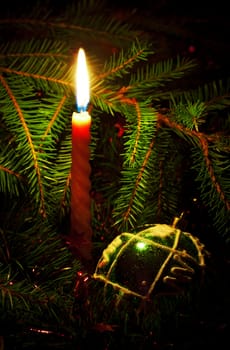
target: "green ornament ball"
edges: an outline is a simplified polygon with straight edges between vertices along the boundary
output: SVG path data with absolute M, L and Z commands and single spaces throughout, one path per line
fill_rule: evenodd
M 111 288 L 122 295 L 131 295 L 142 300 L 153 300 L 154 296 L 183 293 L 194 283 L 199 283 L 205 267 L 205 252 L 204 245 L 200 242 L 198 238 L 189 233 L 169 225 L 163 224 L 156 224 L 136 233 L 131 233 L 125 232 L 117 236 L 107 247 L 103 252 L 98 262 L 93 277 L 103 283 L 104 289 Z

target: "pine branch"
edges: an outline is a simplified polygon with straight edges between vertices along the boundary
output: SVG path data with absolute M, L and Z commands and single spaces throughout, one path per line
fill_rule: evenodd
M 178 56 L 177 60 L 171 59 L 166 60 L 155 63 L 143 65 L 132 74 L 130 76 L 130 80 L 126 88 L 128 97 L 134 97 L 139 99 L 143 96 L 151 96 L 152 102 L 158 101 L 164 99 L 168 99 L 169 95 L 169 88 L 171 93 L 173 88 L 169 83 L 173 81 L 178 79 L 182 79 L 185 75 L 190 73 L 196 66 L 196 62 L 192 60 L 180 59 Z
M 22 312 L 27 314 L 27 322 L 35 325 L 43 314 L 48 313 L 60 321 L 62 312 L 71 312 L 73 305 L 74 297 L 71 291 L 73 287 L 74 279 L 77 270 L 80 266 L 77 261 L 74 262 L 71 254 L 68 249 L 47 224 L 37 222 L 36 232 L 33 222 L 31 228 L 27 221 L 28 228 L 17 226 L 17 240 L 13 240 L 15 232 L 8 229 L 3 231 L 0 227 L 0 240 L 1 244 L 0 255 L 0 260 L 6 262 L 1 267 L 1 277 L 0 281 L 1 299 L 1 310 L 8 313 L 8 319 L 10 319 L 12 311 L 17 320 L 20 321 Z M 22 247 L 28 254 L 21 254 Z
M 148 185 L 148 181 L 150 177 L 151 161 L 151 155 L 154 144 L 154 140 L 153 136 L 156 129 L 156 120 L 154 117 L 154 111 L 150 108 L 142 107 L 140 104 L 136 103 L 134 105 L 126 115 L 128 132 L 127 139 L 124 144 L 124 150 L 125 154 L 123 166 L 123 170 L 121 172 L 123 178 L 122 181 L 123 185 L 120 190 L 118 198 L 115 203 L 114 217 L 116 218 L 116 225 L 123 229 L 127 229 L 129 225 L 134 226 L 137 217 L 142 212 L 145 201 L 146 192 Z M 135 109 L 137 113 L 133 113 Z
M 202 151 L 202 156 L 198 150 L 194 149 L 194 166 L 193 166 L 197 173 L 196 181 L 199 183 L 200 189 L 201 197 L 208 207 L 214 224 L 218 232 L 225 238 L 227 238 L 229 231 L 230 218 L 229 214 L 230 210 L 229 191 L 229 154 L 224 154 L 224 152 L 219 152 L 215 144 L 211 145 L 203 138 L 200 141 L 200 147 Z M 218 211 L 215 209 L 218 208 Z
M 69 133 L 63 138 L 61 142 L 57 153 L 55 162 L 52 168 L 47 169 L 47 176 L 49 179 L 49 184 L 47 200 L 48 204 L 49 216 L 53 222 L 53 224 L 57 223 L 61 224 L 62 220 L 69 216 L 70 197 L 71 179 L 71 138 L 70 140 L 71 131 L 69 127 Z M 65 228 L 66 232 L 62 232 L 62 234 L 68 234 L 68 224 Z
M 205 106 L 207 112 L 220 111 L 228 108 L 230 103 L 229 100 L 229 79 L 224 80 L 226 81 L 221 80 L 215 81 L 215 80 L 205 84 L 199 86 L 195 89 L 191 89 L 187 91 L 179 91 L 173 95 L 172 101 L 170 105 L 172 109 L 174 104 L 184 103 L 182 104 L 189 103 L 194 104 L 198 101 L 203 102 Z
M 113 80 L 119 78 L 124 79 L 125 75 L 132 71 L 133 66 L 137 65 L 139 62 L 148 60 L 148 57 L 154 52 L 150 48 L 150 43 L 144 43 L 140 44 L 137 40 L 131 43 L 130 48 L 125 50 L 121 49 L 118 54 L 114 53 L 109 60 L 104 66 L 103 73 L 99 75 L 99 79 L 104 79 L 109 78 L 109 80 Z
M 20 29 L 25 36 L 25 30 L 27 34 L 34 36 L 34 28 L 36 28 L 36 33 L 41 37 L 53 37 L 61 36 L 64 41 L 67 37 L 70 42 L 70 44 L 78 47 L 82 45 L 82 39 L 85 43 L 84 47 L 89 48 L 93 46 L 95 51 L 100 45 L 104 50 L 108 46 L 116 45 L 123 47 L 133 41 L 140 33 L 139 31 L 135 31 L 132 25 L 123 22 L 111 16 L 111 12 L 107 10 L 106 3 L 105 1 L 88 0 L 84 1 L 79 1 L 76 5 L 74 2 L 64 9 L 60 9 L 60 13 L 58 13 L 58 7 L 55 12 L 45 7 L 42 9 L 39 2 L 33 6 L 33 10 L 25 11 L 23 17 L 20 12 L 16 17 L 10 16 L 7 18 L 0 19 L 0 26 L 11 26 L 17 29 L 17 34 Z M 80 37 L 80 42 L 76 39 Z M 98 45 L 94 45 L 96 41 Z

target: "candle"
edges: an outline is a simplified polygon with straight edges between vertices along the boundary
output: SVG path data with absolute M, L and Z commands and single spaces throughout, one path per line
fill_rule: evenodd
M 83 49 L 79 49 L 77 62 L 76 77 L 76 90 L 77 108 L 78 112 L 73 112 L 72 117 L 72 157 L 71 180 L 71 240 L 74 248 L 83 260 L 91 260 L 92 239 L 91 216 L 91 207 L 90 190 L 91 186 L 90 177 L 91 169 L 89 161 L 90 159 L 90 145 L 91 135 L 90 131 L 91 123 L 91 117 L 87 111 L 87 106 L 89 102 L 89 80 L 86 62 L 85 54 Z

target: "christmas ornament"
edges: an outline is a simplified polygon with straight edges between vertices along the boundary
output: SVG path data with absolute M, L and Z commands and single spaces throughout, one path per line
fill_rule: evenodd
M 130 233 L 126 232 L 121 234 L 114 239 L 103 252 L 99 260 L 93 277 L 103 282 L 105 291 L 112 286 L 114 291 L 118 291 L 119 295 L 131 295 L 142 300 L 153 300 L 154 296 L 164 294 L 168 294 L 183 293 L 195 280 L 199 281 L 205 266 L 205 254 L 204 245 L 194 236 L 175 227 L 164 224 L 156 224 L 136 233 Z

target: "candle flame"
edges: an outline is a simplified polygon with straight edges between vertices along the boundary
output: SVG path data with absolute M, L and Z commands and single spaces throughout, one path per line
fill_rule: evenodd
M 77 108 L 78 112 L 86 111 L 88 103 L 90 98 L 89 93 L 89 76 L 87 68 L 86 59 L 84 50 L 80 47 L 78 54 L 77 62 L 76 77 L 75 76 L 76 82 L 76 94 Z

